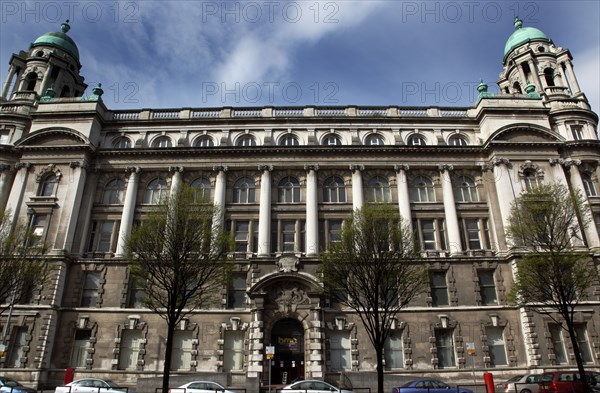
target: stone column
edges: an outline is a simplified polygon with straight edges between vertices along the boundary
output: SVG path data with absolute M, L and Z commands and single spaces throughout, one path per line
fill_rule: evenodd
M 14 166 L 7 164 L 0 164 L 0 210 L 3 211 L 5 210 L 7 201 L 9 196 L 11 186 L 14 172 Z
M 532 60 L 528 60 L 527 62 L 531 72 L 533 80 L 531 82 L 535 84 L 536 85 L 536 89 L 538 93 L 543 93 L 544 91 L 539 73 L 539 71 L 536 66 L 534 62 Z
M 219 225 L 223 225 L 224 223 L 225 212 L 226 196 L 226 173 L 229 167 L 225 166 L 213 166 L 213 171 L 218 171 L 216 178 L 215 185 L 214 202 L 215 206 L 219 211 L 218 219 L 220 220 Z
M 42 80 L 39 93 L 37 93 L 41 96 L 45 96 L 45 90 L 49 87 L 48 85 L 50 76 L 53 70 L 54 65 L 53 64 L 49 64 L 45 74 Z
M 398 197 L 399 211 L 400 215 L 404 221 L 408 224 L 408 228 L 412 231 L 412 221 L 408 183 L 406 172 L 410 169 L 408 164 L 400 164 L 398 165 L 394 165 L 394 169 L 397 175 L 397 185 Z
M 123 256 L 125 252 L 125 244 L 127 239 L 131 232 L 134 217 L 139 179 L 140 167 L 127 167 L 126 171 L 129 175 L 122 214 L 116 253 L 117 256 Z
M 306 187 L 306 256 L 317 256 L 319 252 L 318 225 L 318 210 L 317 187 L 317 177 L 316 173 L 319 169 L 319 165 L 305 165 L 304 168 L 307 172 Z
M 20 214 L 21 204 L 22 206 L 25 191 L 27 184 L 30 170 L 33 166 L 27 162 L 18 162 L 14 167 L 16 171 L 6 205 L 6 210 L 10 210 L 13 220 L 13 224 L 17 221 Z
M 448 247 L 452 255 L 459 254 L 462 252 L 462 248 L 459 225 L 457 215 L 452 183 L 450 175 L 450 171 L 453 170 L 453 165 L 442 164 L 437 166 L 440 171 L 442 184 L 443 200 L 447 233 L 448 233 Z
M 3 86 L 2 91 L 0 95 L 0 98 L 7 98 L 8 91 L 12 83 L 12 81 L 16 72 L 16 68 L 12 65 L 10 65 L 9 70 L 8 76 Z
M 562 64 L 558 64 L 558 69 L 560 76 L 561 82 L 560 86 L 562 86 L 568 88 L 570 91 L 570 87 L 563 67 L 564 64 L 560 63 Z
M 356 210 L 361 209 L 364 204 L 364 198 L 362 177 L 362 173 L 360 172 L 364 170 L 364 165 L 350 165 L 349 168 L 352 173 L 352 187 L 353 209 Z
M 273 165 L 259 165 L 257 170 L 261 171 L 260 197 L 258 239 L 258 257 L 266 257 L 270 256 L 271 211 L 271 172 L 273 169 Z
M 570 61 L 566 61 L 568 62 L 565 62 L 566 68 L 567 74 L 568 72 L 570 82 L 573 89 L 573 95 L 577 95 L 581 92 L 580 87 L 576 78 L 573 68 L 572 64 Z
M 525 87 L 527 86 L 528 82 L 527 78 L 523 70 L 522 65 L 524 63 L 521 63 L 517 65 L 519 75 L 521 79 L 520 83 L 521 93 L 524 94 L 525 92 Z
M 512 169 L 512 165 L 508 159 L 504 158 L 495 158 L 491 164 L 496 184 L 496 189 L 500 213 L 504 229 L 507 228 L 511 210 L 511 205 L 516 196 L 514 185 L 511 178 L 510 169 Z M 507 244 L 510 248 L 510 243 L 507 238 Z
M 600 247 L 600 241 L 598 232 L 589 209 L 590 207 L 578 167 L 582 164 L 580 160 L 569 159 L 564 161 L 563 165 L 568 170 L 571 186 L 576 190 L 580 191 L 585 200 L 586 210 L 582 215 L 581 219 L 589 224 L 584 229 L 585 237 L 589 248 L 596 248 Z
M 67 222 L 68 226 L 64 232 L 64 240 L 62 241 L 62 249 L 70 253 L 73 253 L 74 240 L 77 229 L 77 223 L 79 216 L 76 214 L 72 214 L 72 212 L 80 212 L 87 178 L 87 163 L 84 161 L 73 161 L 68 164 L 71 172 L 69 177 L 70 181 L 66 184 L 68 191 L 66 196 L 62 201 L 62 208 L 60 212 L 61 222 Z M 57 249 L 61 244 L 59 241 L 60 237 L 57 237 L 56 245 Z
M 182 173 L 184 169 L 184 167 L 180 166 L 169 166 L 168 170 L 173 173 L 171 181 L 170 195 L 171 199 L 179 188 L 182 183 Z

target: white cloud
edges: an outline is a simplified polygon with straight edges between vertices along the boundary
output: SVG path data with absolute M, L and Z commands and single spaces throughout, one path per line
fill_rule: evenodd
M 581 89 L 586 95 L 594 111 L 600 111 L 600 46 L 596 42 L 596 46 L 588 47 L 584 52 L 580 52 L 573 60 L 574 70 Z

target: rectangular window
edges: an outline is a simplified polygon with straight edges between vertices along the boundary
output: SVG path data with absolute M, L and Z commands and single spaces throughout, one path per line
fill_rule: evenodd
M 296 222 L 291 220 L 286 220 L 281 222 L 282 228 L 281 226 L 282 232 L 282 244 L 281 251 L 290 253 L 295 251 L 295 242 L 296 226 Z
M 422 242 L 422 246 L 424 250 L 434 250 L 438 249 L 437 247 L 435 226 L 434 224 L 434 220 L 420 220 L 420 225 Z
M 224 360 L 223 365 L 224 371 L 230 371 L 243 370 L 244 350 L 244 340 L 245 332 L 237 330 L 238 331 L 229 330 L 225 331 L 224 352 Z
M 438 364 L 438 368 L 442 368 L 455 367 L 455 356 L 453 336 L 453 329 L 435 329 L 435 333 L 436 345 Z
M 243 275 L 234 275 L 228 291 L 227 298 L 227 308 L 231 309 L 238 308 L 244 308 L 246 304 L 245 305 L 246 278 L 245 274 Z
M 480 224 L 478 219 L 465 219 L 461 221 L 463 228 L 463 234 L 465 237 L 464 248 L 470 250 L 478 250 L 483 249 L 480 234 Z
M 595 225 L 598 233 L 600 234 L 600 214 L 596 214 L 594 217 Z
M 343 220 L 339 219 L 326 219 L 319 222 L 319 237 L 320 246 L 322 250 L 327 250 L 331 247 L 332 243 L 339 242 L 343 223 Z
M 238 253 L 248 253 L 249 233 L 249 221 L 236 221 L 235 224 L 234 238 L 235 240 L 235 251 Z
M 492 366 L 507 365 L 507 360 L 505 348 L 505 344 L 503 334 L 503 327 L 486 327 L 487 342 L 489 350 L 490 360 Z
M 401 332 L 391 331 L 389 335 L 384 344 L 384 348 L 385 362 L 386 368 L 391 369 L 404 368 L 403 351 L 403 344 Z
M 583 138 L 583 127 L 579 125 L 573 125 L 570 127 L 574 139 L 577 140 L 582 140 Z
M 87 367 L 88 351 L 91 347 L 91 329 L 76 329 L 75 337 L 73 345 L 73 349 L 71 357 L 71 366 L 76 367 L 82 368 Z
M 175 330 L 173 337 L 173 347 L 171 355 L 171 370 L 190 370 L 192 357 L 192 331 L 184 330 Z
M 444 225 L 444 219 L 417 219 L 412 223 L 416 233 L 418 233 L 421 249 L 425 251 L 433 251 L 446 250 L 446 243 Z
M 555 357 L 556 364 L 566 364 L 567 362 L 564 345 L 562 333 L 562 328 L 557 324 L 549 324 L 550 338 L 552 342 L 552 346 Z
M 580 323 L 574 326 L 580 353 L 582 358 L 582 361 L 586 363 L 593 363 L 593 358 L 590 347 L 587 333 L 586 324 Z
M 45 241 L 45 237 L 47 224 L 47 214 L 34 214 L 31 219 L 31 229 L 33 233 L 37 238 L 35 242 L 36 246 L 40 244 Z
M 127 308 L 140 308 L 144 307 L 145 293 L 145 281 L 137 278 L 132 278 L 129 284 L 128 293 Z
M 94 221 L 92 224 L 88 249 L 89 252 L 114 252 L 116 248 L 116 242 L 119 223 L 116 221 Z
M 135 329 L 126 329 L 122 331 L 119 355 L 119 365 L 118 369 L 123 370 L 135 370 L 137 366 L 142 336 L 142 331 Z
M 348 331 L 331 331 L 329 335 L 329 342 L 331 370 L 336 371 L 346 370 L 351 368 L 351 343 Z
M 100 273 L 96 272 L 85 272 L 84 285 L 82 292 L 82 296 L 80 306 L 83 307 L 95 307 L 97 304 L 99 294 L 98 291 L 100 287 Z
M 449 300 L 447 284 L 446 279 L 446 271 L 433 271 L 429 272 L 430 286 L 431 290 L 432 306 L 436 307 L 441 306 L 449 306 Z
M 21 361 L 25 354 L 25 348 L 27 344 L 27 335 L 28 331 L 27 327 L 19 326 L 14 330 L 11 350 L 10 352 L 10 356 L 7 363 L 8 367 L 16 368 L 20 368 L 22 365 Z
M 0 130 L 0 144 L 8 144 L 9 140 L 9 131 L 6 129 L 2 129 L 4 130 Z
M 495 283 L 494 274 L 494 270 L 478 270 L 478 275 L 479 285 L 481 300 L 482 305 L 498 305 Z

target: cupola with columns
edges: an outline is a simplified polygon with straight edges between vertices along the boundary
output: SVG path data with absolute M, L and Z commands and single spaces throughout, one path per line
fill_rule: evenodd
M 503 61 L 504 70 L 500 74 L 500 78 L 498 82 L 502 94 L 526 94 L 526 86 L 535 86 L 535 91 L 547 101 L 567 99 L 576 99 L 583 102 L 589 108 L 586 97 L 580 89 L 572 64 L 572 56 L 568 49 L 555 46 L 553 42 L 539 29 L 532 27 L 524 27 L 522 20 L 516 17 L 514 23 L 515 30 L 508 39 L 505 46 Z
M 68 21 L 61 23 L 61 32 L 48 32 L 37 38 L 30 46 L 29 50 L 12 55 L 10 62 L 9 72 L 0 92 L 0 101 L 21 100 L 34 100 L 38 97 L 44 96 L 48 90 L 56 97 L 81 97 L 87 87 L 83 78 L 79 73 L 81 66 L 79 59 L 79 51 L 74 41 L 67 34 L 70 28 Z

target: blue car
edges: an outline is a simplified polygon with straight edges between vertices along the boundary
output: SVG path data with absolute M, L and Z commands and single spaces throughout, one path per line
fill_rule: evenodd
M 411 381 L 399 387 L 395 387 L 392 389 L 392 393 L 473 393 L 471 389 L 453 387 L 439 380 L 426 378 L 420 378 Z
M 35 389 L 23 386 L 18 382 L 10 378 L 0 377 L 0 393 L 36 393 Z

